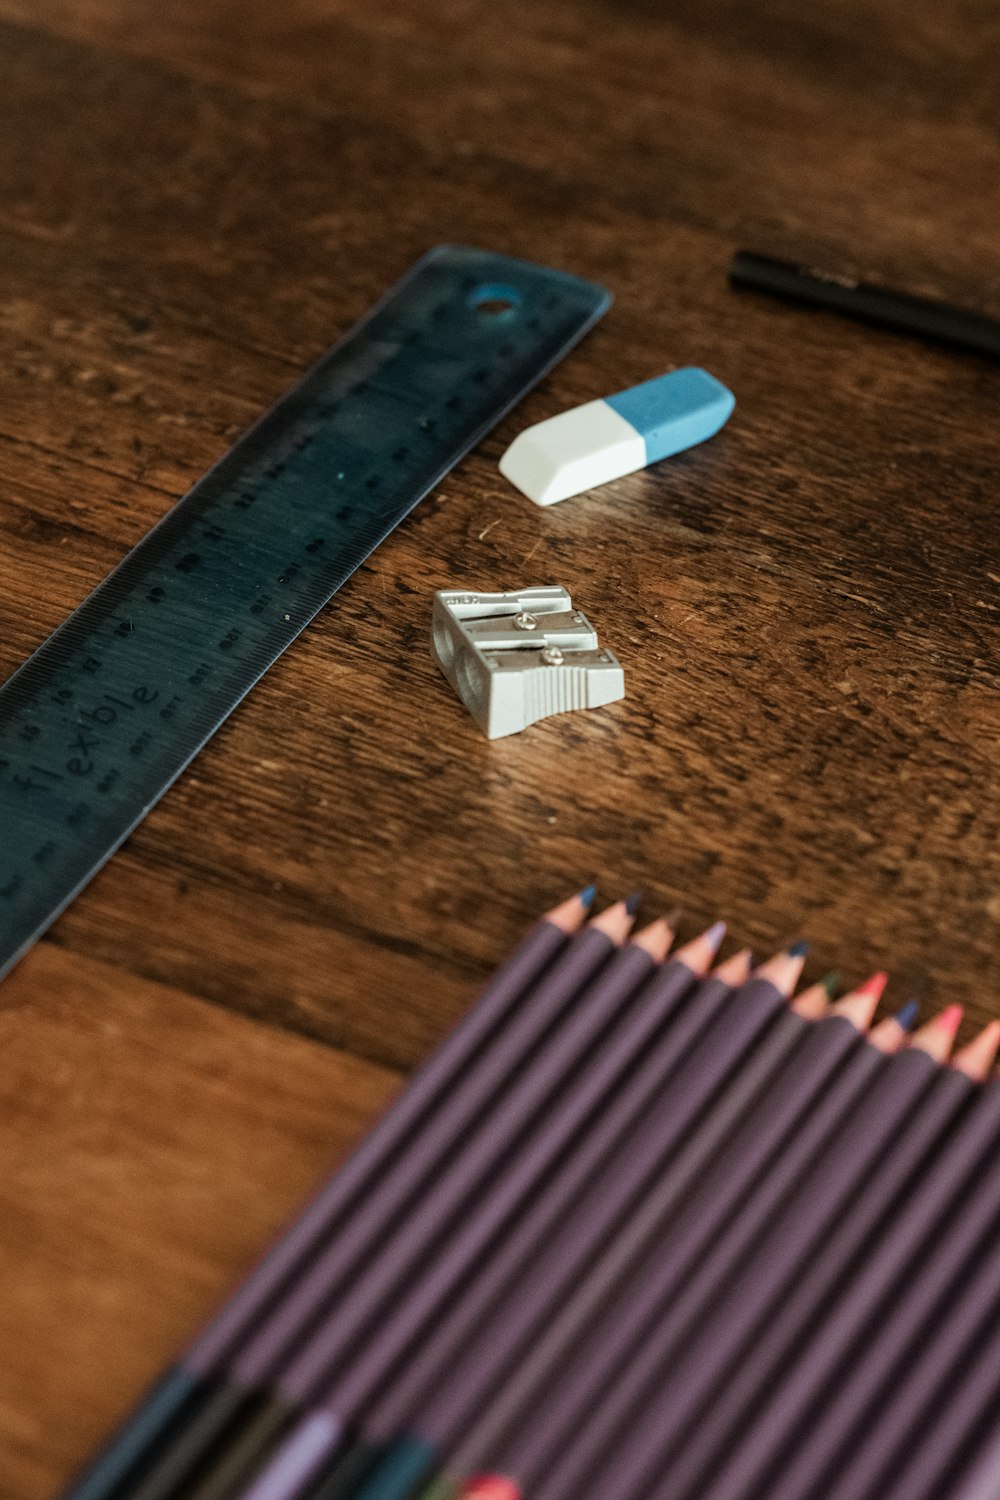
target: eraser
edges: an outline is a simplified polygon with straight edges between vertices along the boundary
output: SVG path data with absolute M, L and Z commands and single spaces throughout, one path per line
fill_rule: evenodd
M 613 396 L 585 404 L 530 427 L 516 438 L 501 458 L 499 467 L 504 476 L 538 505 L 550 505 L 643 468 L 709 439 L 726 423 L 735 406 L 735 397 L 722 383 L 702 369 L 692 367 L 673 371 Z

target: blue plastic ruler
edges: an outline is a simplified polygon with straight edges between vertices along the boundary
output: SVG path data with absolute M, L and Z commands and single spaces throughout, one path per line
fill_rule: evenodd
M 197 483 L 0 690 L 0 976 L 7 971 L 130 833 L 259 678 L 407 513 L 605 311 L 610 299 L 604 289 L 556 271 L 478 250 L 444 246 L 431 252 Z

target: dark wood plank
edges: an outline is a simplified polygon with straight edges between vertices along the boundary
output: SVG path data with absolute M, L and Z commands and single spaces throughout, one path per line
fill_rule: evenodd
M 164 1356 L 385 1091 L 386 1073 L 418 1060 L 535 911 L 593 872 L 687 908 L 689 928 L 721 909 L 761 951 L 804 930 L 814 939 L 813 969 L 891 967 L 894 997 L 968 998 L 973 1019 L 1000 1012 L 998 601 L 996 371 L 982 363 L 728 290 L 724 268 L 737 242 L 864 267 L 891 279 L 997 308 L 995 23 L 973 4 L 846 3 L 822 14 L 779 0 L 754 7 L 540 0 L 530 4 L 212 0 L 0 0 L 0 674 L 15 666 L 237 434 L 427 246 L 445 238 L 493 245 L 606 281 L 618 299 L 603 324 L 389 541 L 273 672 L 0 995 L 13 1063 L 0 1086 L 0 1148 L 16 1165 L 5 1181 L 0 1259 L 11 1298 L 0 1353 L 0 1496 L 41 1496 Z M 557 719 L 495 746 L 483 740 L 427 658 L 430 594 L 442 585 L 503 586 L 563 582 L 626 664 L 628 699 L 605 712 Z M 669 464 L 543 513 L 509 490 L 494 464 L 525 423 L 686 362 L 706 365 L 737 391 L 737 415 L 718 440 Z M 109 1379 L 102 1354 L 120 1316 L 129 1341 Z

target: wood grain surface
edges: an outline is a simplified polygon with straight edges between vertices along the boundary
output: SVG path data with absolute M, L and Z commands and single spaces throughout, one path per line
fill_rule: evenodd
M 0 677 L 14 667 L 260 411 L 427 247 L 442 240 L 476 243 L 551 263 L 608 284 L 617 302 L 595 333 L 414 513 L 256 690 L 129 843 L 0 990 L 0 1488 L 3 1500 L 50 1496 L 423 1053 L 534 914 L 596 871 L 610 896 L 641 884 L 651 910 L 681 901 L 688 931 L 721 910 L 760 952 L 805 932 L 814 942 L 810 971 L 892 969 L 892 999 L 967 1000 L 972 1022 L 1000 1012 L 1000 667 L 998 663 L 1000 376 L 995 366 L 728 289 L 724 269 L 739 244 L 846 268 L 999 312 L 997 11 L 969 0 L 843 0 L 839 6 L 588 0 L 0 0 Z M 625 664 L 627 701 L 489 745 L 428 661 L 431 591 L 445 585 L 494 588 L 563 583 Z M 717 440 L 674 461 L 544 512 L 502 482 L 495 460 L 523 425 L 682 364 L 703 364 L 737 392 L 737 414 Z

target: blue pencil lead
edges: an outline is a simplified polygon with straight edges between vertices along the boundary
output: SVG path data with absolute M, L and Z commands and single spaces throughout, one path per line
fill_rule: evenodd
M 919 1016 L 920 1006 L 917 1000 L 911 999 L 895 1014 L 894 1019 L 903 1030 L 908 1032 L 913 1029 Z

